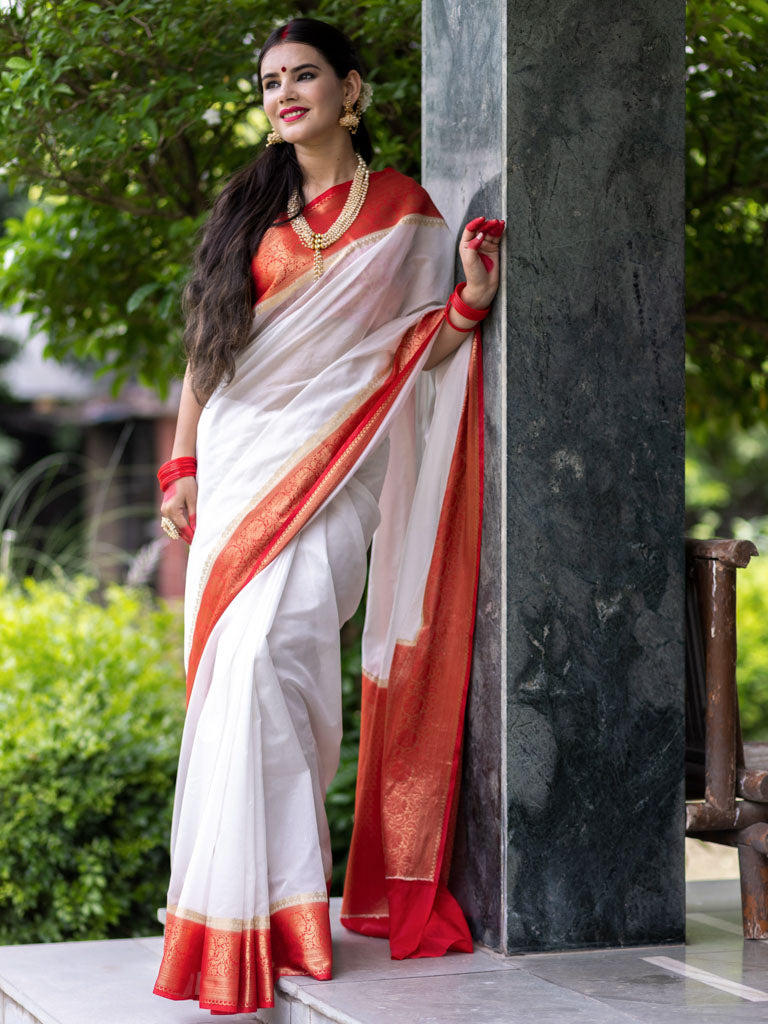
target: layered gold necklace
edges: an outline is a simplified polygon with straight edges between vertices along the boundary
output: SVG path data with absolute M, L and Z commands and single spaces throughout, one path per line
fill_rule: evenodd
M 303 215 L 295 216 L 300 208 L 299 194 L 295 191 L 288 201 L 287 210 L 291 219 L 290 223 L 303 244 L 314 250 L 314 261 L 313 268 L 315 281 L 322 275 L 324 268 L 322 250 L 339 240 L 351 226 L 359 214 L 367 194 L 369 179 L 369 168 L 359 153 L 357 157 L 358 162 L 347 199 L 340 214 L 327 231 L 320 233 L 313 232 Z

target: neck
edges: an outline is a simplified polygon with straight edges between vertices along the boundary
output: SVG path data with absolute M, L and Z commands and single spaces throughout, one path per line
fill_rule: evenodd
M 323 192 L 335 185 L 352 179 L 359 163 L 347 130 L 343 128 L 341 133 L 317 146 L 296 144 L 295 149 L 297 159 L 303 175 L 303 191 L 305 202 L 310 202 Z

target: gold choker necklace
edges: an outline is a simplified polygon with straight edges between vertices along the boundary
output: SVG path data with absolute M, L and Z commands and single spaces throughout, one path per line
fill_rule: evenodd
M 314 249 L 314 261 L 313 268 L 315 281 L 321 276 L 324 270 L 322 250 L 336 242 L 351 226 L 360 212 L 367 193 L 369 180 L 369 168 L 359 153 L 357 157 L 358 162 L 347 199 L 340 214 L 327 231 L 318 234 L 313 232 L 303 215 L 296 215 L 300 207 L 298 192 L 294 192 L 288 202 L 287 211 L 291 219 L 290 223 L 301 241 L 309 248 Z

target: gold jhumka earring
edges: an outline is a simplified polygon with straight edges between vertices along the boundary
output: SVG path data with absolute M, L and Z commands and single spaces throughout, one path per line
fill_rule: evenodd
M 278 132 L 273 130 L 267 136 L 267 141 L 266 145 L 269 146 L 282 143 L 285 141 Z
M 350 101 L 346 101 L 344 107 L 344 114 L 339 117 L 339 125 L 348 129 L 353 136 L 356 133 L 363 113 L 369 107 L 373 93 L 373 87 L 367 82 L 363 82 L 357 102 L 354 106 Z
M 360 102 L 358 99 L 357 110 L 351 102 L 347 101 L 344 106 L 345 112 L 339 119 L 339 125 L 348 129 L 351 135 L 355 134 L 359 125 L 361 115 Z

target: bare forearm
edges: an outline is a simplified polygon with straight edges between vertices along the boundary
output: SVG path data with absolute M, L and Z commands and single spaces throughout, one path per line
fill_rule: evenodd
M 460 302 L 452 295 L 448 315 L 439 328 L 429 357 L 424 369 L 431 369 L 456 350 L 470 331 L 484 315 L 494 298 L 499 285 L 499 247 L 505 224 L 502 220 L 488 220 L 483 216 L 475 218 L 466 225 L 459 246 L 459 250 L 466 279 Z M 458 311 L 462 306 L 469 307 L 465 312 L 481 311 L 475 319 L 468 319 Z
M 175 435 L 171 458 L 176 458 L 184 456 L 195 456 L 197 428 L 202 409 L 191 388 L 189 365 L 185 374 L 180 401 Z
M 456 350 L 471 331 L 465 329 L 477 326 L 477 322 L 469 319 L 460 314 L 452 307 L 450 311 L 450 321 L 446 318 L 439 328 L 429 357 L 423 369 L 431 369 Z M 474 308 L 485 308 L 479 304 L 488 300 L 482 297 L 476 298 L 471 294 L 468 296 L 465 288 L 464 301 Z M 459 328 L 465 328 L 464 332 L 453 328 L 452 324 Z

